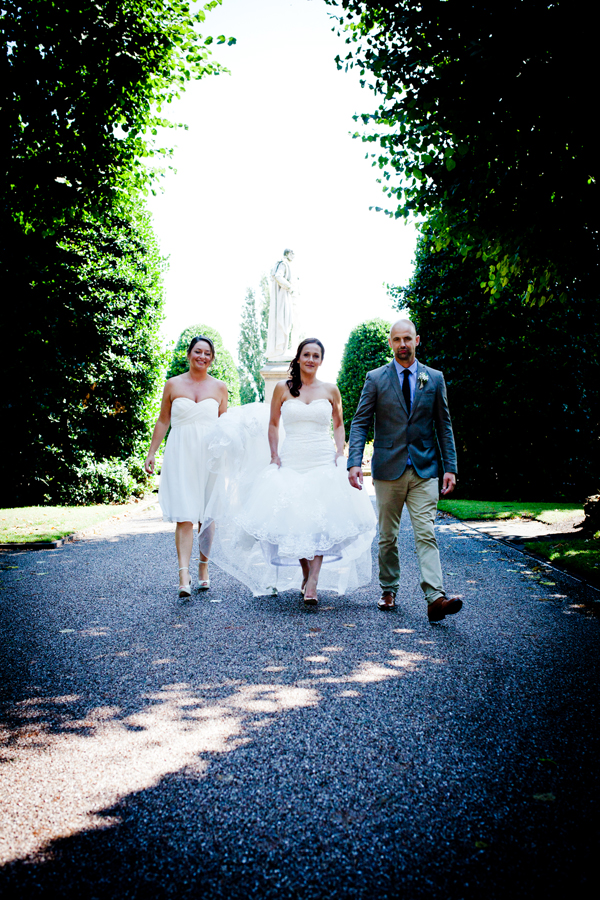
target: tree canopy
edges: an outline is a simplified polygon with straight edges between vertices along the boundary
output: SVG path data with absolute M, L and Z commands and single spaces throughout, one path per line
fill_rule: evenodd
M 238 351 L 240 382 L 240 392 L 242 404 L 258 401 L 263 402 L 265 394 L 265 384 L 261 372 L 266 359 L 266 348 L 270 294 L 267 280 L 264 275 L 260 284 L 262 299 L 258 311 L 254 289 L 248 288 L 242 313 Z
M 0 445 L 1 468 L 12 476 L 2 480 L 2 506 L 59 502 L 76 503 L 126 499 L 129 491 L 145 482 L 140 463 L 149 442 L 165 360 L 159 335 L 162 318 L 162 274 L 164 266 L 146 211 L 134 205 L 124 213 L 105 214 L 101 222 L 90 215 L 83 215 L 79 224 L 60 224 L 52 237 L 35 230 L 26 234 L 16 225 L 5 234 L 5 252 L 0 259 L 0 278 L 11 281 L 10 338 L 4 344 L 1 362 L 4 385 L 10 385 L 0 400 L 6 438 Z
M 475 499 L 577 500 L 597 490 L 597 437 L 600 427 L 600 393 L 597 375 L 600 357 L 597 329 L 588 325 L 594 319 L 595 301 L 583 298 L 576 304 L 547 304 L 533 317 L 521 301 L 519 286 L 514 294 L 505 293 L 501 303 L 491 304 L 481 287 L 481 260 L 464 257 L 450 246 L 436 251 L 433 239 L 424 236 L 417 247 L 415 272 L 407 287 L 390 291 L 398 309 L 408 308 L 420 334 L 419 360 L 444 372 L 457 446 L 459 465 L 459 496 Z
M 47 231 L 85 206 L 96 209 L 148 186 L 154 175 L 147 158 L 168 152 L 154 143 L 159 127 L 172 124 L 162 116 L 162 107 L 178 96 L 189 79 L 220 71 L 221 67 L 209 57 L 213 37 L 202 37 L 198 29 L 203 26 L 207 11 L 217 6 L 222 0 L 210 0 L 194 12 L 186 0 L 111 0 L 101 3 L 85 0 L 50 3 L 45 0 L 5 0 L 0 11 L 0 32 L 5 51 L 0 58 L 3 148 L 7 167 L 1 189 L 8 214 L 25 228 L 40 227 Z
M 451 245 L 463 255 L 481 258 L 486 264 L 481 286 L 493 297 L 524 282 L 523 297 L 541 305 L 549 299 L 597 296 L 599 258 L 598 213 L 598 155 L 590 131 L 590 114 L 594 106 L 596 42 L 594 30 L 586 25 L 590 7 L 579 0 L 527 0 L 492 0 L 486 3 L 459 0 L 327 0 L 340 11 L 339 28 L 346 36 L 349 52 L 337 64 L 357 67 L 380 102 L 376 111 L 357 116 L 364 125 L 363 140 L 381 146 L 370 155 L 379 169 L 391 216 L 425 218 L 436 249 Z
M 2 118 L 0 125 L 3 171 L 0 187 L 0 272 L 3 284 L 11 287 L 0 374 L 10 388 L 1 404 L 10 439 L 2 442 L 0 457 L 11 477 L 2 483 L 4 505 L 121 500 L 145 485 L 141 460 L 146 451 L 165 362 L 158 331 L 162 318 L 162 262 L 142 200 L 158 175 L 152 163 L 169 152 L 157 143 L 160 126 L 169 126 L 161 108 L 180 94 L 189 79 L 223 71 L 209 56 L 213 38 L 200 35 L 206 13 L 222 0 L 190 5 L 186 0 L 85 0 L 60 2 L 7 0 L 0 9 Z

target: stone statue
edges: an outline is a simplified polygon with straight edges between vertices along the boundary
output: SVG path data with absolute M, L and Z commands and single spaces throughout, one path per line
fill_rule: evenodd
M 271 297 L 270 302 L 266 354 L 267 360 L 291 360 L 295 354 L 291 344 L 293 321 L 293 301 L 294 291 L 290 264 L 294 257 L 293 250 L 285 249 L 283 255 L 283 259 L 278 262 L 271 271 Z

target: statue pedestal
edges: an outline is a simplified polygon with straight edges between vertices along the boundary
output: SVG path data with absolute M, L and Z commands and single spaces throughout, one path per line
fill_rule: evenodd
M 285 380 L 289 377 L 289 361 L 282 360 L 280 361 L 267 361 L 263 369 L 261 369 L 261 374 L 265 382 L 265 403 L 270 405 L 274 390 L 278 381 Z

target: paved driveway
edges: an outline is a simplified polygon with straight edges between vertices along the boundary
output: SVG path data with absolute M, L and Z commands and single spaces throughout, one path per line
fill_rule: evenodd
M 448 588 L 464 596 L 464 612 L 434 627 L 427 623 L 408 521 L 400 534 L 405 575 L 398 613 L 379 613 L 375 586 L 344 598 L 324 594 L 317 612 L 305 610 L 295 594 L 258 599 L 215 569 L 210 593 L 184 605 L 176 598 L 176 567 L 172 530 L 152 511 L 88 539 L 53 551 L 1 554 L 0 622 L 3 653 L 0 789 L 0 892 L 4 897 L 151 898 L 492 898 L 541 897 L 562 891 L 576 898 L 598 897 L 598 679 L 600 634 L 591 591 L 505 547 L 453 520 L 441 519 L 439 536 Z

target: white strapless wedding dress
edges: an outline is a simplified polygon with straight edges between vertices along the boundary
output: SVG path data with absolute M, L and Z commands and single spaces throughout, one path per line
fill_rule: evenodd
M 209 535 L 215 533 L 210 559 L 245 584 L 257 595 L 301 587 L 302 576 L 298 559 L 323 555 L 324 563 L 319 580 L 319 589 L 345 593 L 371 581 L 371 545 L 375 532 L 376 519 L 370 498 L 364 490 L 359 492 L 348 484 L 345 459 L 335 460 L 335 448 L 330 432 L 332 409 L 329 400 L 321 399 L 306 404 L 298 398 L 291 398 L 282 405 L 282 436 L 279 453 L 283 466 L 270 465 L 267 435 L 269 408 L 266 404 L 253 404 L 233 409 L 220 418 L 210 443 L 210 465 L 217 474 L 217 482 L 206 511 L 206 525 L 201 536 L 201 546 L 206 553 Z
M 189 398 L 182 397 L 173 400 L 171 411 L 171 429 L 166 443 L 160 477 L 158 498 L 164 521 L 177 522 L 203 522 L 206 508 L 216 477 L 209 466 L 208 440 L 217 422 L 219 405 L 216 399 L 208 398 L 197 403 Z

